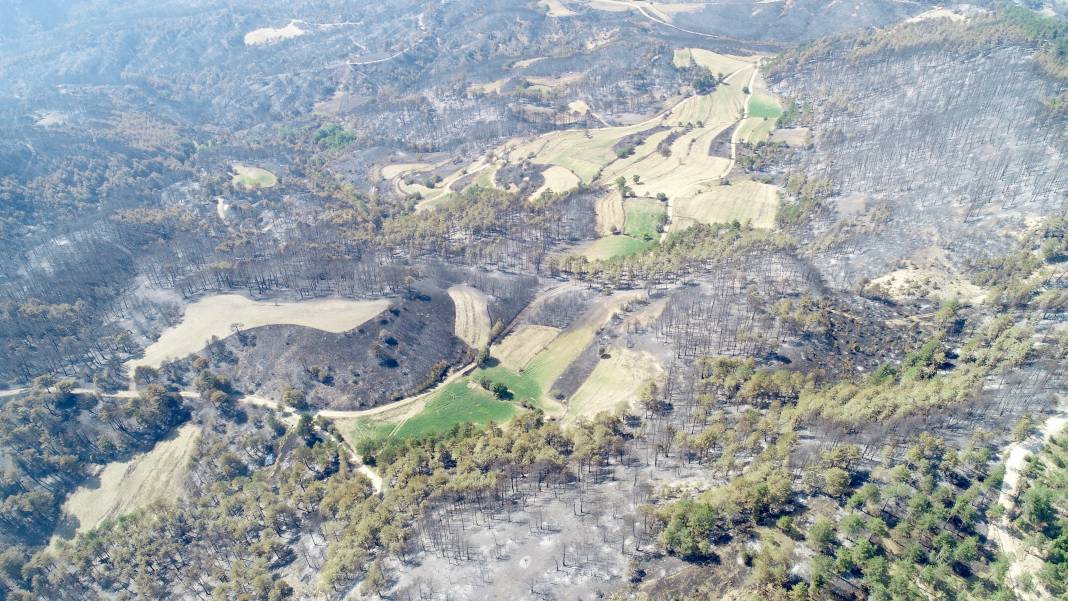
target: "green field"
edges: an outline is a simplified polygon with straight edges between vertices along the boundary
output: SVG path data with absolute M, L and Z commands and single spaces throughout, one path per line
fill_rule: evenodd
M 624 233 L 638 240 L 655 240 L 659 238 L 658 226 L 664 222 L 665 210 L 661 203 L 654 199 L 648 198 L 631 198 L 624 201 L 624 207 L 626 215 Z
M 776 101 L 761 94 L 755 94 L 750 100 L 748 108 L 748 116 L 756 118 L 763 118 L 778 119 L 782 114 L 782 110 Z
M 490 422 L 503 423 L 509 421 L 517 410 L 513 403 L 495 399 L 489 392 L 467 386 L 469 380 L 465 378 L 447 385 L 429 401 L 423 411 L 405 422 L 393 435 L 398 438 L 413 438 L 436 432 L 443 432 L 457 424 L 468 422 L 484 425 Z
M 247 189 L 265 188 L 274 187 L 277 183 L 277 177 L 269 171 L 259 168 L 240 165 L 235 165 L 232 181 L 233 185 Z
M 537 407 L 541 402 L 543 391 L 538 381 L 526 372 L 518 374 L 502 366 L 495 367 L 480 369 L 473 373 L 472 378 L 477 381 L 480 377 L 484 376 L 496 383 L 502 383 L 507 387 L 512 396 L 509 400 L 513 403 L 520 404 L 527 403 Z
M 655 241 L 640 240 L 626 235 L 614 235 L 600 238 L 582 250 L 581 254 L 592 260 L 600 260 L 631 255 L 642 252 L 654 245 Z

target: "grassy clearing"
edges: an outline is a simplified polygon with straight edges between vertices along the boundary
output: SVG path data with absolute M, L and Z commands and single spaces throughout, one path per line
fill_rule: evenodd
M 611 411 L 621 406 L 632 406 L 637 402 L 641 387 L 646 381 L 659 379 L 663 375 L 663 370 L 656 358 L 649 353 L 616 347 L 609 349 L 609 357 L 601 360 L 568 402 L 564 420 L 566 424 L 583 417 L 592 417 L 603 411 Z
M 748 117 L 759 118 L 778 119 L 783 113 L 782 109 L 777 101 L 769 96 L 761 93 L 755 93 L 749 102 L 748 109 Z
M 547 326 L 524 324 L 517 329 L 492 349 L 492 356 L 500 361 L 501 365 L 514 371 L 523 370 L 531 360 L 559 335 L 560 329 Z
M 397 438 L 413 438 L 436 432 L 443 432 L 457 424 L 469 422 L 484 425 L 490 422 L 504 423 L 510 420 L 516 411 L 516 405 L 510 402 L 498 400 L 489 393 L 476 385 L 472 385 L 468 379 L 462 379 L 447 385 L 437 394 L 428 400 L 423 411 L 404 422 L 391 435 Z
M 124 462 L 109 463 L 98 476 L 99 486 L 84 486 L 77 489 L 63 505 L 63 511 L 78 520 L 77 533 L 83 533 L 97 526 L 106 519 L 128 513 L 147 506 L 156 500 L 173 499 L 181 495 L 190 457 L 199 433 L 199 426 L 190 423 L 183 426 L 171 437 L 158 443 L 152 450 Z
M 603 260 L 640 253 L 653 246 L 655 241 L 640 240 L 622 234 L 606 236 L 594 241 L 577 252 L 591 260 Z
M 479 369 L 472 375 L 472 379 L 476 381 L 481 377 L 485 377 L 495 383 L 504 384 L 508 389 L 512 397 L 508 399 L 514 403 L 538 406 L 542 404 L 544 392 L 539 382 L 532 376 L 524 372 L 520 373 L 501 366 Z
M 130 361 L 127 365 L 131 372 L 140 365 L 158 368 L 163 361 L 174 358 L 183 358 L 205 347 L 213 335 L 223 339 L 233 333 L 232 324 L 239 323 L 242 329 L 278 324 L 297 325 L 337 333 L 351 330 L 386 310 L 390 304 L 389 300 L 359 301 L 344 299 L 325 299 L 280 303 L 265 301 L 255 301 L 239 295 L 230 294 L 206 297 L 186 307 L 182 321 L 177 325 L 164 331 L 158 340 L 147 347 L 143 358 Z
M 664 206 L 654 198 L 630 198 L 624 201 L 625 219 L 624 234 L 639 240 L 651 241 L 659 239 L 660 234 L 659 229 L 665 221 L 666 213 Z
M 277 185 L 277 177 L 269 171 L 260 168 L 242 165 L 233 165 L 234 174 L 232 177 L 232 185 L 249 190 L 260 188 L 269 188 Z
M 684 197 L 673 201 L 673 231 L 684 228 L 695 222 L 710 224 L 715 223 L 727 223 L 736 220 L 742 223 L 749 222 L 755 227 L 766 228 L 773 228 L 779 203 L 778 196 L 778 189 L 774 186 L 750 180 L 737 180 L 728 185 L 716 185 L 708 187 L 703 193 L 690 197 Z
M 448 294 L 454 303 L 455 309 L 454 331 L 456 336 L 473 348 L 479 349 L 488 344 L 491 326 L 490 321 L 487 298 L 484 293 L 472 287 L 459 285 L 448 288 Z

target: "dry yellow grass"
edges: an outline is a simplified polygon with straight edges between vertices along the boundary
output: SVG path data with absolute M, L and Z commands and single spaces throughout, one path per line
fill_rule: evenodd
M 576 100 L 568 103 L 568 108 L 571 113 L 581 114 L 585 114 L 589 112 L 589 106 L 585 101 L 581 100 Z
M 500 93 L 503 86 L 511 79 L 506 77 L 496 80 L 490 82 L 471 84 L 468 89 L 469 91 L 477 93 Z
M 448 293 L 454 303 L 455 311 L 454 331 L 456 336 L 473 348 L 478 349 L 488 345 L 491 327 L 487 299 L 484 293 L 469 286 L 457 285 L 449 288 Z
M 524 79 L 536 86 L 542 86 L 551 89 L 566 86 L 580 81 L 585 76 L 581 73 L 571 73 L 553 77 L 539 76 L 531 76 Z
M 540 5 L 546 8 L 548 16 L 553 17 L 567 17 L 575 15 L 576 13 L 570 9 L 559 0 L 539 0 L 539 5 Z
M 527 59 L 520 60 L 515 62 L 512 66 L 515 69 L 523 69 L 528 67 L 549 57 L 541 56 L 543 57 L 535 57 Z
M 880 288 L 894 298 L 898 299 L 921 298 L 930 298 L 942 300 L 955 299 L 979 304 L 985 299 L 987 292 L 982 288 L 959 276 L 950 273 L 944 270 L 931 267 L 918 267 L 913 265 L 892 272 L 872 280 L 870 286 Z
M 802 147 L 806 146 L 810 143 L 811 137 L 809 128 L 799 127 L 801 128 L 777 129 L 773 131 L 770 138 L 772 142 L 781 142 L 793 147 Z
M 503 366 L 517 372 L 525 368 L 530 361 L 559 335 L 560 330 L 553 327 L 529 324 L 525 324 L 518 328 L 492 349 L 491 355 L 499 360 Z
M 244 42 L 246 46 L 263 45 L 268 45 L 300 36 L 307 32 L 299 28 L 293 20 L 289 24 L 281 28 L 260 28 L 246 33 L 244 37 Z
M 708 50 L 697 48 L 684 48 L 675 50 L 673 59 L 675 66 L 682 68 L 688 67 L 695 64 L 704 67 L 714 74 L 721 74 L 725 76 L 752 65 L 758 57 L 741 57 L 716 53 Z
M 622 232 L 625 224 L 625 212 L 622 199 L 616 191 L 608 191 L 598 198 L 595 205 L 596 225 L 598 235 L 607 236 Z
M 77 533 L 83 533 L 97 526 L 105 519 L 128 513 L 147 506 L 157 500 L 172 500 L 182 494 L 182 485 L 187 473 L 189 459 L 199 432 L 199 427 L 191 423 L 183 426 L 170 438 L 160 442 L 150 451 L 125 462 L 114 462 L 105 466 L 98 476 L 99 486 L 78 488 L 63 505 L 63 511 L 78 520 Z
M 576 175 L 566 168 L 554 165 L 543 171 L 544 182 L 531 196 L 532 200 L 540 197 L 544 192 L 549 191 L 556 193 L 563 193 L 571 190 L 575 188 L 579 185 L 580 181 Z
M 612 411 L 621 406 L 632 406 L 637 402 L 639 393 L 643 384 L 650 380 L 656 381 L 662 377 L 663 369 L 656 358 L 648 352 L 631 350 L 619 347 L 608 348 L 609 358 L 601 360 L 568 402 L 564 418 L 564 423 L 570 423 L 582 417 L 592 417 L 603 411 Z
M 737 180 L 728 185 L 711 185 L 697 195 L 681 197 L 672 201 L 673 215 L 673 230 L 683 229 L 694 222 L 705 223 L 726 223 L 735 220 L 744 223 L 748 221 L 755 227 L 772 228 L 775 224 L 775 217 L 779 203 L 778 196 L 778 189 L 774 186 L 750 180 Z
M 739 125 L 735 135 L 735 140 L 752 144 L 756 144 L 768 139 L 774 127 L 775 119 L 750 117 L 742 120 Z
M 278 303 L 267 301 L 254 301 L 240 295 L 228 294 L 207 297 L 187 306 L 181 323 L 163 332 L 159 339 L 147 347 L 143 358 L 129 361 L 127 365 L 131 372 L 140 365 L 158 368 L 163 361 L 185 357 L 202 349 L 213 336 L 224 338 L 232 334 L 231 324 L 241 324 L 242 329 L 279 324 L 297 325 L 336 333 L 345 332 L 360 325 L 387 309 L 391 302 L 387 300 L 361 301 L 345 299 L 324 299 Z

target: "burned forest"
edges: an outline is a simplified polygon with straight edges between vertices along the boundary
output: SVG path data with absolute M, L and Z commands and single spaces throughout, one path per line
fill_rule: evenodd
M 0 498 L 0 600 L 452 601 L 481 599 L 663 601 L 1033 601 L 1068 597 L 1068 5 L 1061 0 L 853 1 L 453 0 L 447 1 L 0 0 Z

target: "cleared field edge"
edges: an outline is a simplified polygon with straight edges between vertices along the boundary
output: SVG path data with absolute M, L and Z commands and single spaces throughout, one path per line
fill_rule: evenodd
M 486 295 L 477 289 L 464 285 L 456 285 L 448 288 L 448 293 L 454 304 L 455 310 L 454 331 L 457 336 L 473 348 L 478 349 L 482 348 L 488 344 L 491 326 Z
M 390 300 L 359 301 L 347 299 L 324 299 L 279 303 L 268 301 L 255 301 L 236 294 L 208 296 L 187 306 L 182 320 L 179 324 L 164 331 L 158 340 L 148 346 L 143 357 L 129 361 L 126 366 L 131 370 L 142 365 L 157 368 L 166 360 L 173 358 L 183 358 L 204 348 L 214 335 L 224 339 L 231 334 L 235 325 L 243 329 L 272 325 L 296 325 L 336 333 L 348 331 L 366 322 L 390 307 Z

